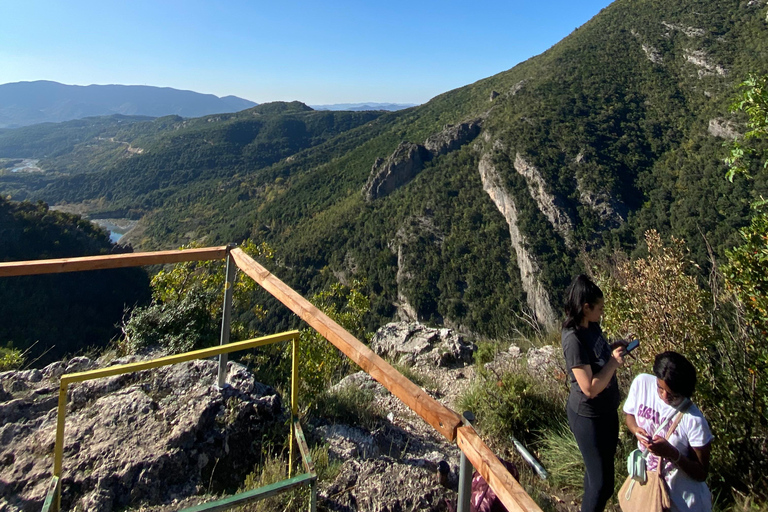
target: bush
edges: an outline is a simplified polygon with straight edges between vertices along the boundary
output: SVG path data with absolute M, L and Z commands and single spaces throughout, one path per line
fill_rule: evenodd
M 767 298 L 761 261 L 765 240 L 759 233 L 766 226 L 759 221 L 742 231 L 746 244 L 728 253 L 729 260 L 724 267 L 726 291 L 722 293 L 722 278 L 714 261 L 710 290 L 702 290 L 689 272 L 693 270 L 683 242 L 674 239 L 666 247 L 655 232 L 646 233 L 649 256 L 633 262 L 624 260 L 611 269 L 598 273 L 597 280 L 606 293 L 606 312 L 603 325 L 608 334 L 627 334 L 641 339 L 642 344 L 632 373 L 651 372 L 651 362 L 657 353 L 674 349 L 689 358 L 698 369 L 698 384 L 694 400 L 707 418 L 715 437 L 712 447 L 709 482 L 714 494 L 727 504 L 733 501 L 733 491 L 741 491 L 763 501 L 768 497 L 765 492 L 768 472 L 768 420 L 766 416 L 766 374 L 765 357 L 768 352 L 764 336 L 760 332 L 760 306 Z
M 509 436 L 513 435 L 522 441 L 536 440 L 543 431 L 555 428 L 566 419 L 566 408 L 567 393 L 562 388 L 528 373 L 523 367 L 518 370 L 506 372 L 500 375 L 493 372 L 480 371 L 475 383 L 458 399 L 459 409 L 473 412 L 484 434 L 504 444 L 509 444 Z
M 24 356 L 20 350 L 9 347 L 10 348 L 0 348 L 0 372 L 20 369 L 24 363 Z

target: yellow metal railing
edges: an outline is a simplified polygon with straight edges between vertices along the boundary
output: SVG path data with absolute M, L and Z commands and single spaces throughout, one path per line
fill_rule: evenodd
M 61 486 L 67 398 L 67 391 L 70 384 L 157 368 L 199 359 L 205 359 L 221 355 L 290 340 L 292 344 L 291 407 L 291 439 L 289 453 L 289 478 L 294 464 L 294 444 L 293 440 L 297 438 L 297 430 L 296 419 L 298 412 L 298 406 L 297 402 L 299 382 L 298 371 L 298 331 L 294 330 L 278 334 L 256 338 L 164 357 L 146 361 L 113 366 L 105 368 L 61 375 L 58 405 L 57 428 L 54 455 L 54 477 L 56 484 L 51 484 L 52 489 L 55 493 L 55 506 L 52 510 L 60 510 L 61 498 Z

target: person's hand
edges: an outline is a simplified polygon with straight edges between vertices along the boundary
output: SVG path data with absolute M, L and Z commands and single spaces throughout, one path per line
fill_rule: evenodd
M 648 447 L 651 442 L 651 437 L 644 428 L 639 428 L 634 432 L 635 437 L 639 440 L 641 445 L 648 450 Z
M 611 351 L 619 347 L 627 347 L 629 342 L 625 340 L 617 340 L 610 344 Z
M 612 350 L 612 356 L 614 360 L 618 363 L 618 366 L 622 366 L 624 362 L 624 357 L 627 353 L 624 345 L 622 345 L 617 347 Z
M 680 454 L 677 448 L 670 444 L 666 438 L 659 436 L 655 436 L 650 443 L 647 444 L 648 450 L 655 455 L 673 461 L 679 458 Z

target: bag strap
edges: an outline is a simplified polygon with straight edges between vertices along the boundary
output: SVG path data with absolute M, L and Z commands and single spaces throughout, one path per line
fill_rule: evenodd
M 678 409 L 678 412 L 672 424 L 665 437 L 668 440 L 679 424 L 682 418 L 692 403 L 690 399 L 686 398 L 685 400 Z M 661 477 L 662 472 L 665 465 L 663 457 L 659 457 L 659 463 L 657 471 Z

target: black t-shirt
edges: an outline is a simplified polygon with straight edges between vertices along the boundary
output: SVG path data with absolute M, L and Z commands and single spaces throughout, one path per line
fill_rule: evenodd
M 589 323 L 588 328 L 567 328 L 562 330 L 562 346 L 568 373 L 571 383 L 568 407 L 579 415 L 586 417 L 599 417 L 605 414 L 615 414 L 620 402 L 620 395 L 617 380 L 615 374 L 606 388 L 594 398 L 588 398 L 581 390 L 572 371 L 574 367 L 589 365 L 594 377 L 612 357 L 610 347 L 603 336 L 600 326 L 596 323 Z

